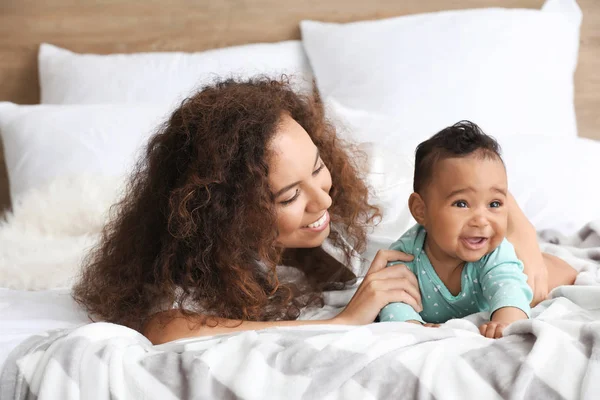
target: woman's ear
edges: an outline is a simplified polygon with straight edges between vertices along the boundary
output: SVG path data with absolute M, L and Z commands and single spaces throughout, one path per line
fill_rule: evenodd
M 426 221 L 425 213 L 426 209 L 425 203 L 421 196 L 417 193 L 412 193 L 409 198 L 409 209 L 413 217 L 417 222 L 417 223 L 421 225 L 425 225 Z

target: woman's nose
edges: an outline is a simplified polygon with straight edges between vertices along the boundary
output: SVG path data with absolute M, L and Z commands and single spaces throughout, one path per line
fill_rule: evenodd
M 310 192 L 310 198 L 307 204 L 307 212 L 317 212 L 322 211 L 329 208 L 332 204 L 332 200 L 329 194 L 329 190 L 319 187 L 314 187 Z

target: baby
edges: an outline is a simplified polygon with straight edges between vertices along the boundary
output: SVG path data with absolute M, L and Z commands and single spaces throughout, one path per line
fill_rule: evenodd
M 483 133 L 475 123 L 462 121 L 441 131 L 417 147 L 414 177 L 414 190 L 409 199 L 409 208 L 417 223 L 390 247 L 415 256 L 414 260 L 406 264 L 418 278 L 424 311 L 418 313 L 409 305 L 402 303 L 391 303 L 382 309 L 379 316 L 380 321 L 406 321 L 434 325 L 482 311 L 489 311 L 492 320 L 480 327 L 481 334 L 488 337 L 501 337 L 503 329 L 512 322 L 528 318 L 533 294 L 527 283 L 527 277 L 523 272 L 523 263 L 517 258 L 514 248 L 505 238 L 508 223 L 507 196 L 507 175 L 498 144 L 493 138 Z

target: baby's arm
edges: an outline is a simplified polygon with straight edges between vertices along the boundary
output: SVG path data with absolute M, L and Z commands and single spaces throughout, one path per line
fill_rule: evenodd
M 506 240 L 491 254 L 481 272 L 481 282 L 484 295 L 490 306 L 490 311 L 492 315 L 490 322 L 482 325 L 480 329 L 481 334 L 487 337 L 494 338 L 501 337 L 505 327 L 515 321 L 529 318 L 530 304 L 533 294 L 527 283 L 527 277 L 523 272 L 523 265 L 517 258 L 513 246 Z
M 425 323 L 421 317 L 410 305 L 403 303 L 390 303 L 381 310 L 379 314 L 379 322 L 412 322 Z
M 404 303 L 403 303 L 390 303 L 381 310 L 379 314 L 379 322 L 410 322 L 423 324 L 424 322 L 420 315 L 409 305 Z M 414 226 L 406 232 L 395 242 L 390 247 L 389 249 L 401 251 L 407 254 L 413 254 L 414 244 L 417 236 L 418 226 Z M 405 265 L 414 273 L 418 276 L 413 268 L 412 263 L 406 261 Z M 389 263 L 389 265 L 399 264 L 397 263 Z

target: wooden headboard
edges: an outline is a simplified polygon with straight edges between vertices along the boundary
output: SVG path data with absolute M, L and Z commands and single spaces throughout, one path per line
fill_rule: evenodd
M 271 42 L 300 38 L 298 23 L 303 19 L 344 22 L 450 9 L 496 7 L 540 8 L 545 0 L 459 0 L 450 2 L 446 0 L 372 0 L 368 1 L 328 0 L 162 0 L 91 0 L 85 1 L 63 0 L 1 0 L 0 5 L 0 100 L 26 104 L 39 103 L 39 89 L 37 75 L 37 52 L 40 42 L 48 42 L 77 52 L 100 53 L 127 53 L 145 51 L 199 51 L 214 48 L 257 42 Z M 584 15 L 582 30 L 579 63 L 576 75 L 576 107 L 580 136 L 600 139 L 600 0 L 578 0 Z M 2 151 L 0 147 L 0 211 L 9 205 L 8 184 Z

